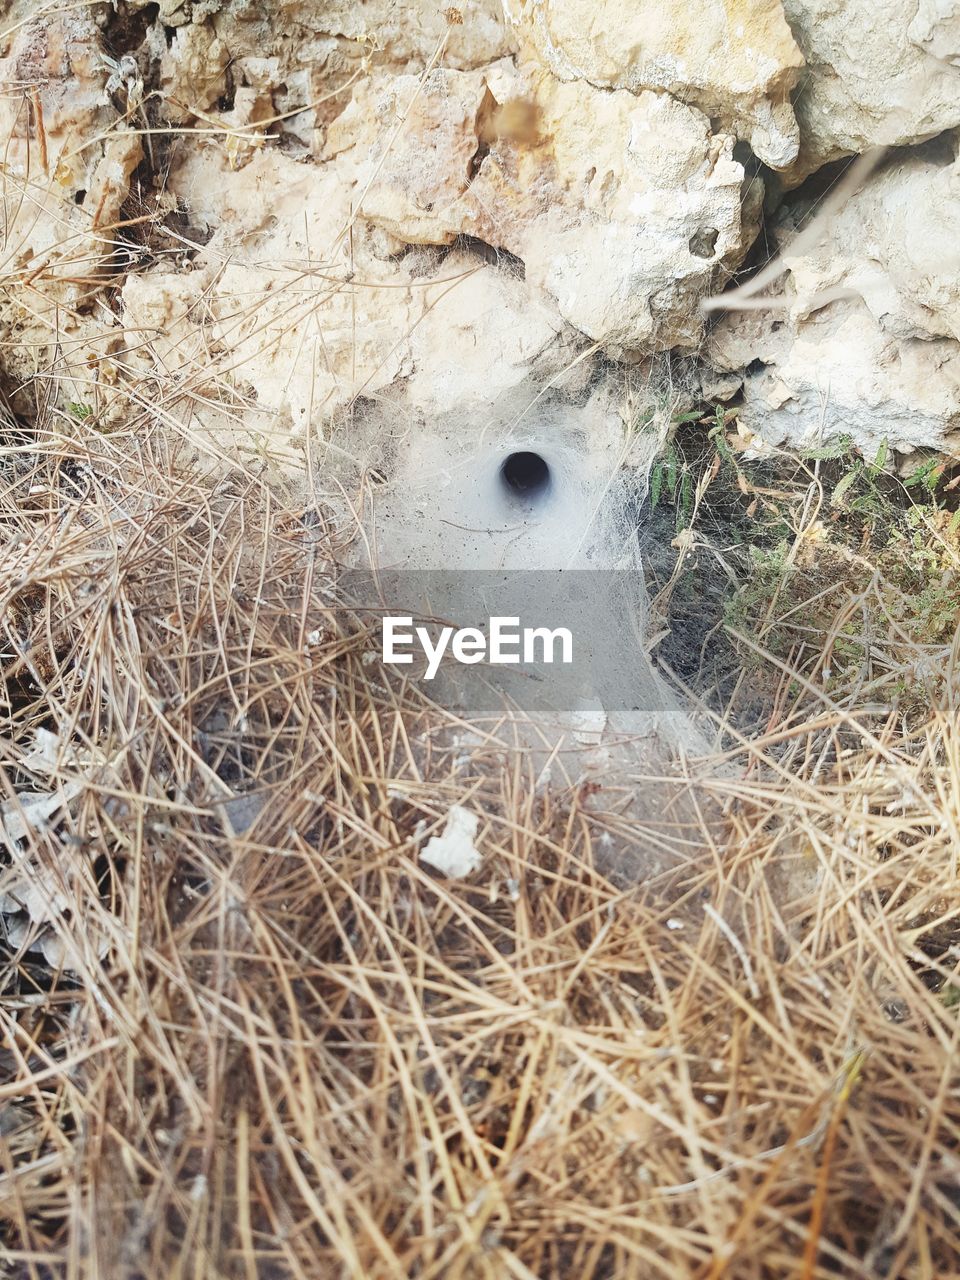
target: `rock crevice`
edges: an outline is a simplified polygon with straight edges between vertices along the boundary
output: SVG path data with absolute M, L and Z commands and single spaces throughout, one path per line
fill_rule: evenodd
M 56 358 L 72 401 L 104 413 L 124 382 L 152 374 L 184 386 L 213 386 L 237 437 L 262 438 L 295 460 L 306 433 L 367 395 L 389 395 L 397 413 L 467 410 L 534 375 L 562 380 L 555 353 L 574 363 L 573 385 L 599 357 L 642 370 L 666 352 L 685 381 L 739 397 L 750 430 L 792 443 L 846 433 L 863 446 L 954 448 L 960 419 L 957 361 L 960 339 L 960 193 L 955 132 L 960 126 L 960 12 L 956 0 L 921 0 L 907 12 L 890 0 L 712 0 L 694 13 L 686 3 L 480 0 L 452 7 L 419 0 L 370 0 L 370 4 L 167 0 L 154 12 L 138 0 L 33 16 L 25 0 L 16 0 L 2 54 L 5 175 L 26 194 L 8 213 L 7 294 L 4 368 L 15 391 Z M 796 226 L 815 209 L 823 166 L 880 146 L 894 148 L 814 242 L 797 239 Z M 770 310 L 730 311 L 706 325 L 700 303 L 766 254 L 781 253 L 785 269 Z M 152 210 L 164 245 L 120 276 L 117 228 L 126 224 L 134 181 L 139 209 Z M 177 242 L 173 219 L 181 213 L 206 243 Z

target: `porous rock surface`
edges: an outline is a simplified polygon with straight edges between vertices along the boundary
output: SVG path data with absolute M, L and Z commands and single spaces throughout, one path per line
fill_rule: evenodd
M 301 467 L 310 432 L 363 401 L 383 396 L 406 422 L 487 403 L 527 380 L 581 388 L 606 359 L 643 369 L 655 353 L 671 353 L 680 386 L 700 383 L 738 397 L 749 429 L 788 444 L 846 433 L 863 446 L 955 448 L 960 425 L 957 129 L 960 125 L 960 3 L 956 0 L 711 0 L 694 11 L 686 2 L 547 0 L 367 0 L 365 4 L 295 0 L 131 0 L 46 11 L 16 0 L 0 9 L 0 107 L 7 183 L 1 369 L 13 399 L 56 364 L 61 396 L 101 422 L 180 388 L 192 395 L 191 430 L 228 436 L 238 448 L 277 450 L 285 463 Z M 835 177 L 822 166 L 882 145 L 895 148 L 812 243 L 797 231 Z M 769 310 L 729 311 L 707 325 L 699 303 L 772 251 L 786 263 Z
M 86 390 L 96 384 L 104 407 L 114 398 L 118 374 L 115 353 L 122 344 L 113 321 L 92 315 L 104 288 L 113 279 L 116 231 L 134 172 L 144 155 L 141 137 L 123 110 L 129 87 L 105 61 L 96 23 L 88 7 L 78 7 L 49 20 L 29 21 L 29 7 L 3 44 L 0 66 L 0 134 L 2 138 L 3 204 L 2 291 L 0 295 L 0 371 L 5 375 L 7 393 L 16 399 L 19 387 L 58 368 L 60 391 L 67 403 L 87 403 L 94 396 Z
M 902 146 L 920 142 L 960 125 L 960 5 L 954 0 L 807 0 L 784 0 L 784 9 L 807 64 L 794 102 L 801 129 L 802 146 L 794 180 L 839 157 L 862 153 L 876 146 Z
M 732 4 L 725 0 L 710 0 L 694 6 L 681 0 L 641 0 L 625 5 L 613 0 L 506 0 L 505 7 L 523 42 L 530 44 L 553 75 L 562 80 L 581 80 L 600 87 L 627 89 L 635 93 L 647 89 L 664 91 L 734 125 L 738 132 L 749 138 L 757 156 L 773 168 L 784 168 L 796 159 L 800 137 L 789 97 L 804 61 L 784 16 L 781 0 L 760 0 Z
M 926 447 L 960 451 L 960 166 L 953 155 L 906 154 L 886 166 L 846 202 L 822 233 L 797 255 L 790 249 L 797 232 L 788 208 L 773 228 L 787 273 L 781 290 L 786 309 L 730 314 L 711 333 L 706 356 L 716 370 L 742 370 L 742 424 L 771 441 L 815 445 L 826 435 L 846 435 L 872 457 L 884 441 L 902 449 Z
M 665 94 L 600 91 L 585 82 L 564 83 L 539 68 L 522 75 L 510 62 L 498 62 L 484 72 L 433 71 L 428 77 L 379 75 L 370 78 L 327 132 L 323 152 L 352 183 L 361 215 L 401 241 L 445 245 L 465 234 L 514 255 L 523 262 L 527 280 L 551 294 L 563 319 L 609 348 L 672 347 L 696 343 L 703 329 L 697 299 L 741 261 L 755 234 L 756 204 L 742 199 L 744 169 L 732 156 L 734 138 L 712 132 L 706 116 Z M 394 138 L 385 122 L 402 119 L 408 124 Z

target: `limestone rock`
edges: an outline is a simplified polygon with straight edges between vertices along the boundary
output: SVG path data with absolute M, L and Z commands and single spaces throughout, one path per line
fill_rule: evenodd
M 908 29 L 908 36 L 911 42 L 938 59 L 960 65 L 960 0 L 920 0 L 916 14 Z
M 565 326 L 551 300 L 509 271 L 502 271 L 471 253 L 414 248 L 397 256 L 398 244 L 351 214 L 351 194 L 335 167 L 299 163 L 274 151 L 260 151 L 244 169 L 232 169 L 220 150 L 185 157 L 171 173 L 171 186 L 197 224 L 213 234 L 187 274 L 155 273 L 128 282 L 123 291 L 125 325 L 158 340 L 166 381 L 216 383 L 224 395 L 229 386 L 243 402 L 243 416 L 254 405 L 260 413 L 256 429 L 261 437 L 280 442 L 292 463 L 310 435 L 355 403 L 391 398 L 395 422 L 470 408 L 475 413 L 533 374 L 557 376 L 578 354 L 578 337 Z
M 255 0 L 225 0 L 159 0 L 157 7 L 157 17 L 162 26 L 178 28 L 192 22 L 198 24 L 213 16 L 222 16 L 224 12 L 232 9 L 246 12 L 248 17 L 257 5 Z M 143 10 L 156 0 L 121 0 L 132 11 Z
M 205 275 L 200 271 L 175 271 L 162 266 L 146 274 L 129 274 L 123 284 L 121 295 L 127 330 L 136 333 L 141 340 L 150 342 L 153 354 L 165 366 L 172 369 L 188 367 L 204 358 L 203 332 Z
M 920 0 L 919 5 L 883 0 L 784 0 L 785 12 L 808 65 L 794 103 L 801 130 L 801 154 L 791 180 L 795 182 L 827 162 L 881 145 L 899 146 L 922 141 L 960 124 L 960 22 L 955 0 Z
M 818 243 L 797 256 L 790 251 L 790 221 L 786 218 L 777 231 L 796 297 L 791 314 L 799 318 L 817 307 L 819 299 L 830 290 L 845 289 L 857 295 L 887 336 L 910 338 L 952 337 L 960 343 L 960 163 L 951 157 L 915 155 L 890 162 L 858 191 L 822 231 Z
M 751 0 L 734 4 L 716 0 L 693 6 L 681 0 L 634 0 L 626 5 L 614 0 L 504 0 L 506 9 L 517 31 L 555 75 L 563 80 L 583 80 L 599 87 L 666 91 L 730 125 L 740 136 L 749 138 L 756 154 L 773 168 L 784 168 L 797 157 L 798 129 L 789 99 L 803 61 L 784 16 L 781 0 Z
M 358 86 L 348 107 L 329 127 L 322 158 L 338 161 L 337 171 L 355 192 L 364 217 L 373 220 L 405 243 L 452 243 L 457 233 L 451 207 L 456 205 L 470 184 L 475 158 L 480 150 L 481 112 L 489 93 L 483 73 L 436 69 L 422 85 L 419 76 L 381 73 Z
M 733 157 L 733 137 L 713 134 L 706 116 L 664 94 L 598 90 L 582 81 L 565 83 L 544 72 L 521 74 L 503 60 L 482 73 L 433 72 L 427 78 L 379 75 L 358 89 L 351 106 L 329 129 L 324 152 L 353 183 L 353 198 L 362 215 L 404 242 L 446 244 L 465 234 L 522 259 L 528 280 L 554 297 L 563 318 L 616 355 L 628 348 L 659 350 L 697 344 L 702 332 L 697 301 L 741 262 L 756 232 L 756 194 L 742 202 L 743 168 Z
M 479 817 L 460 805 L 452 805 L 442 834 L 431 836 L 420 851 L 420 861 L 426 863 L 447 877 L 458 878 L 470 875 L 481 865 L 482 856 L 476 847 L 476 841 L 479 824 Z
M 904 452 L 920 446 L 948 450 L 960 446 L 960 162 L 944 147 L 931 144 L 919 153 L 891 157 L 819 230 L 815 239 L 798 239 L 794 224 L 810 213 L 799 196 L 788 199 L 772 232 L 787 272 L 771 293 L 785 304 L 777 310 L 726 314 L 711 334 L 705 353 L 712 369 L 728 379 L 735 370 L 743 382 L 743 425 L 768 441 L 809 445 L 823 438 L 847 435 L 870 457 L 883 441 Z
M 0 67 L 0 80 L 13 89 L 0 97 L 0 127 L 4 141 L 4 172 L 21 180 L 31 175 L 41 187 L 49 185 L 53 197 L 61 195 L 77 204 L 89 195 L 93 173 L 105 154 L 105 143 L 109 137 L 112 163 L 121 163 L 119 143 L 140 154 L 137 135 L 125 127 L 107 89 L 110 67 L 105 59 L 98 29 L 85 7 L 71 13 L 55 14 L 20 26 Z M 36 190 L 32 199 L 43 198 Z
M 300 28 L 309 36 L 328 36 L 363 47 L 375 65 L 388 65 L 397 70 L 423 70 L 443 46 L 442 65 L 456 69 L 478 68 L 512 52 L 513 42 L 499 0 L 471 0 L 455 6 L 444 0 L 370 0 L 360 5 L 354 0 L 311 0 L 279 0 L 279 24 Z
M 186 25 L 178 28 L 170 46 L 163 54 L 160 67 L 160 91 L 164 116 L 172 122 L 181 123 L 209 112 L 226 90 L 226 70 L 230 60 L 229 50 L 208 25 Z
M 743 406 L 740 418 L 742 426 L 768 443 L 807 448 L 844 436 L 871 459 L 884 441 L 901 452 L 923 447 L 957 451 L 960 447 L 960 346 L 952 340 L 895 339 L 884 332 L 862 303 L 835 302 L 793 325 L 767 313 L 749 313 L 725 318 L 711 336 L 706 355 L 713 368 L 743 370 Z
M 119 135 L 106 137 L 102 143 L 102 154 L 89 177 L 89 185 L 83 204 L 85 210 L 92 210 L 94 227 L 104 226 L 109 234 L 115 223 L 120 219 L 121 207 L 129 194 L 131 178 L 142 158 L 142 150 L 137 136 L 124 130 Z M 109 247 L 105 243 L 102 249 L 109 255 Z
M 87 314 L 104 285 L 112 281 L 117 244 L 116 224 L 129 191 L 131 174 L 142 158 L 140 137 L 126 117 L 132 84 L 109 88 L 112 72 L 88 7 L 51 13 L 16 28 L 0 67 L 0 80 L 14 88 L 0 96 L 0 133 L 4 140 L 5 223 L 4 228 L 4 289 L 0 304 L 0 325 L 6 337 L 0 349 L 0 361 L 12 394 L 50 364 L 51 343 L 57 342 L 57 386 L 65 407 L 72 403 L 97 412 L 114 398 L 118 375 L 115 346 L 118 336 L 110 323 L 94 322 Z
M 140 48 L 109 58 L 112 8 L 68 7 L 33 20 L 23 0 L 10 11 L 29 20 L 11 32 L 0 76 L 25 90 L 0 99 L 7 181 L 32 192 L 7 224 L 7 291 L 0 320 L 18 339 L 3 346 L 3 361 L 16 382 L 44 362 L 53 332 L 68 336 L 61 359 L 63 394 L 107 419 L 132 362 L 153 360 L 169 386 L 197 389 L 198 421 L 212 409 L 262 439 L 282 441 L 291 459 L 320 423 L 380 400 L 405 425 L 490 404 L 539 379 L 590 376 L 592 342 L 614 360 L 698 349 L 704 337 L 698 302 L 740 267 L 756 234 L 762 187 L 733 155 L 740 136 L 791 185 L 824 162 L 883 143 L 900 145 L 960 126 L 960 0 L 772 0 L 709 0 L 694 16 L 676 0 L 636 0 L 624 9 L 606 0 L 506 0 L 474 0 L 462 6 L 424 0 L 273 0 L 166 0 L 131 23 L 142 0 L 117 0 L 123 32 L 144 38 Z M 712 387 L 744 386 L 744 421 L 774 439 L 811 440 L 821 434 L 849 434 L 869 451 L 884 437 L 897 447 L 940 446 L 956 438 L 960 296 L 960 172 L 941 140 L 885 164 L 837 217 L 818 245 L 791 250 L 801 199 L 789 196 L 771 230 L 787 261 L 786 310 L 721 318 L 708 343 Z M 147 264 L 122 284 L 122 327 L 102 286 L 115 277 L 116 231 L 142 151 L 138 131 L 152 111 L 178 124 L 216 116 L 224 131 L 178 137 L 166 190 L 188 222 L 187 260 Z M 796 76 L 801 155 L 790 100 Z M 123 332 L 139 335 L 125 354 Z
M 250 0 L 164 0 L 138 54 L 142 63 L 162 62 L 162 106 L 167 118 L 182 123 L 194 108 L 208 112 L 218 99 L 241 87 L 251 87 L 272 98 L 275 129 L 292 148 L 306 155 L 349 101 L 352 88 L 373 70 L 420 74 L 429 64 L 464 70 L 482 67 L 513 52 L 515 38 L 504 18 L 499 0 L 471 0 L 460 9 L 438 0 L 313 0 L 273 0 L 269 5 Z M 147 0 L 116 0 L 125 10 L 142 10 Z M 165 32 L 174 26 L 178 34 L 167 50 Z

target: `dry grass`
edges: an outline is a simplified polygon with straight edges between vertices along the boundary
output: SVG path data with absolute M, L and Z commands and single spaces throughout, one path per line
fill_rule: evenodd
M 198 388 L 139 385 L 125 414 L 70 415 L 51 387 L 82 346 L 51 331 L 50 352 L 0 428 L 0 894 L 8 897 L 0 922 L 0 1274 L 12 1277 L 252 1277 L 487 1278 L 945 1277 L 960 1273 L 960 1093 L 955 1062 L 960 1026 L 960 641 L 932 643 L 892 618 L 871 657 L 870 674 L 824 693 L 813 640 L 801 670 L 765 659 L 773 690 L 766 732 L 745 743 L 727 726 L 727 770 L 700 783 L 728 824 L 673 877 L 624 890 L 598 872 L 606 830 L 576 786 L 537 793 L 522 753 L 494 740 L 464 759 L 453 727 L 410 691 L 376 684 L 362 630 L 336 606 L 331 547 L 322 512 L 301 509 L 249 467 L 212 465 L 189 444 Z M 482 813 L 483 866 L 469 881 L 443 881 L 418 865 L 418 845 L 458 801 Z M 868 595 L 883 617 L 885 592 L 879 575 L 837 598 L 833 639 Z M 44 301 L 34 274 L 16 278 L 27 308 Z
M 906 726 L 873 682 L 867 711 L 785 672 L 766 737 L 730 748 L 731 774 L 708 784 L 729 809 L 729 840 L 705 849 L 668 885 L 620 891 L 593 869 L 598 829 L 575 789 L 536 796 L 519 755 L 491 749 L 457 761 L 428 706 L 370 682 L 362 637 L 331 607 L 327 536 L 313 513 L 291 510 L 254 475 L 207 467 L 179 447 L 168 426 L 108 435 L 40 423 L 28 450 L 8 433 L 2 476 L 3 694 L 0 747 L 8 833 L 34 793 L 73 796 L 8 849 L 2 893 L 28 881 L 51 905 L 6 952 L 0 976 L 4 1082 L 0 1087 L 0 1190 L 9 1276 L 945 1276 L 955 1269 L 960 1206 L 956 1072 L 960 809 L 957 648 L 921 655 L 930 679 L 929 715 Z M 435 824 L 463 798 L 484 814 L 482 869 L 468 882 L 444 882 L 417 866 L 417 823 Z M 892 635 L 889 649 L 917 657 L 915 637 Z

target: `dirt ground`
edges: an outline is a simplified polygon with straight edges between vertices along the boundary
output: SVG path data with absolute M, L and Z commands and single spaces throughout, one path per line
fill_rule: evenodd
M 371 637 L 336 605 L 339 529 L 265 458 L 197 438 L 196 415 L 218 388 L 163 382 L 164 352 L 139 337 L 133 366 L 99 349 L 101 401 L 85 396 L 78 353 L 99 307 L 118 307 L 119 287 L 188 232 L 145 151 L 97 277 L 73 331 L 62 318 L 64 271 L 38 277 L 8 252 L 3 281 L 47 332 L 26 373 L 24 329 L 3 334 L 0 490 L 0 1273 L 11 1280 L 116 1278 L 453 1280 L 946 1278 L 960 1274 L 960 892 L 960 642 L 956 621 L 957 534 L 945 472 L 920 502 L 835 458 L 763 474 L 708 450 L 694 478 L 716 469 L 693 510 L 683 513 L 682 482 L 648 516 L 664 555 L 647 558 L 663 664 L 677 675 L 716 743 L 710 766 L 688 759 L 685 812 L 705 815 L 699 826 L 630 822 L 571 771 L 543 787 L 505 720 L 464 743 L 462 725 L 367 661 Z M 460 880 L 437 875 L 420 856 L 456 804 L 478 815 L 479 868 Z M 632 884 L 609 870 L 611 848 L 683 852 L 664 875 Z M 26 198 L 10 184 L 3 195 L 8 219 Z

